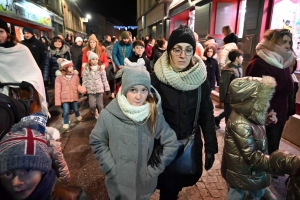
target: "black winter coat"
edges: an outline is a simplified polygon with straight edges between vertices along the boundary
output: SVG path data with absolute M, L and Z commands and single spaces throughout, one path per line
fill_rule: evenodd
M 143 58 L 145 62 L 145 65 L 147 70 L 150 74 L 152 73 L 152 69 L 150 63 L 150 61 L 146 56 L 142 55 L 142 57 L 140 57 L 134 53 L 133 53 L 131 57 L 127 58 L 132 62 L 138 62 L 136 61 L 140 58 Z
M 217 84 L 219 87 L 220 77 L 220 73 L 217 60 L 213 58 L 207 58 L 207 60 L 204 60 L 205 66 L 206 64 L 207 74 L 207 79 L 210 85 L 210 87 L 213 91 L 215 88 L 215 83 L 217 80 Z
M 77 63 L 80 57 L 82 57 L 82 53 L 83 45 L 81 46 L 79 46 L 75 44 L 70 48 L 70 51 L 72 59 L 73 64 L 77 69 L 76 65 L 77 67 Z M 81 68 L 81 62 L 80 64 L 80 70 Z
M 44 73 L 44 63 L 47 52 L 47 48 L 45 44 L 39 40 L 38 40 L 33 36 L 32 38 L 28 40 L 26 39 L 20 42 L 24 45 L 28 47 L 36 62 L 41 70 L 42 73 Z
M 155 50 L 153 54 L 153 64 L 154 66 L 156 62 L 162 55 L 166 50 L 162 50 L 158 48 L 156 49 Z
M 192 133 L 195 114 L 196 110 L 198 88 L 190 91 L 180 91 L 159 81 L 154 72 L 151 75 L 151 83 L 157 90 L 161 97 L 163 113 L 166 121 L 175 132 L 178 140 L 185 138 Z M 205 153 L 217 154 L 218 148 L 214 121 L 213 108 L 213 104 L 210 97 L 211 90 L 207 81 L 201 84 L 201 99 L 200 110 L 198 118 L 198 125 L 200 125 L 204 137 L 205 145 Z M 202 174 L 202 170 L 203 166 L 202 161 L 202 148 L 203 146 L 200 134 L 200 129 L 197 129 L 198 133 L 195 137 L 195 159 L 197 166 L 197 173 L 194 175 L 187 175 L 183 176 L 177 175 L 167 176 L 158 179 L 158 188 L 160 184 L 166 184 L 174 181 L 177 182 L 177 187 L 180 188 L 193 185 L 196 183 Z M 166 177 L 169 178 L 166 183 Z

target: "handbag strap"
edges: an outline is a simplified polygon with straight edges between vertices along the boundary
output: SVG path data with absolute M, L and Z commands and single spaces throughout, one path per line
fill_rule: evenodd
M 201 84 L 198 88 L 198 91 L 197 104 L 195 115 L 193 126 L 193 128 L 196 128 L 197 124 L 198 117 L 200 108 L 201 100 L 201 94 L 202 96 L 201 91 Z

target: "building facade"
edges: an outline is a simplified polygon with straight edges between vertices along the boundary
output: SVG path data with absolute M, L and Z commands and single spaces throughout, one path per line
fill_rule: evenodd
M 38 31 L 40 35 L 44 35 L 50 38 L 52 37 L 54 32 L 58 29 L 63 29 L 62 15 L 60 3 L 60 0 L 50 0 L 32 1 L 10 0 L 0 0 L 0 17 L 5 20 L 8 24 L 12 32 L 14 32 L 19 40 L 23 40 L 23 35 L 22 33 L 23 27 L 28 26 Z
M 66 38 L 69 38 L 71 44 L 72 44 L 77 36 L 79 36 L 83 38 L 85 38 L 86 34 L 86 28 L 84 23 L 83 22 L 83 14 L 81 10 L 74 1 L 68 0 L 62 0 L 62 7 L 64 19 L 65 30 L 64 32 L 60 32 L 64 34 Z

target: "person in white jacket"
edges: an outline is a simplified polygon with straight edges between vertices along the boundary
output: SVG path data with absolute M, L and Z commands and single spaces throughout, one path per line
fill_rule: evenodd
M 221 70 L 224 66 L 230 62 L 230 60 L 228 59 L 228 55 L 230 51 L 234 49 L 238 49 L 238 48 L 235 42 L 235 37 L 231 37 L 233 36 L 230 34 L 223 39 L 224 44 L 221 48 L 221 50 L 219 60 L 219 66 Z

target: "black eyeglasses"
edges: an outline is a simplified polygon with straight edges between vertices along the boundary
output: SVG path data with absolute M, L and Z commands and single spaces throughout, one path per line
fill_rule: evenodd
M 174 48 L 172 49 L 175 55 L 178 56 L 182 54 L 182 51 L 184 51 L 186 56 L 189 56 L 193 54 L 193 49 L 191 48 L 187 48 L 184 50 L 180 48 Z

